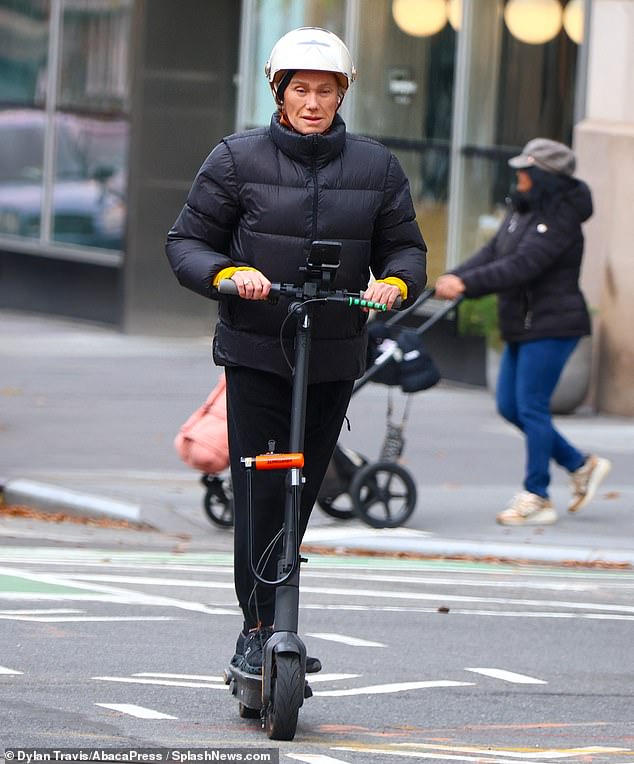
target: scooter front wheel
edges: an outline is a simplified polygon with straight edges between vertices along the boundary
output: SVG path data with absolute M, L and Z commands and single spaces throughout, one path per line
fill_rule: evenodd
M 279 653 L 274 656 L 271 696 L 265 718 L 265 729 L 269 739 L 289 741 L 293 740 L 296 731 L 299 709 L 303 703 L 304 693 L 304 681 L 301 670 L 299 654 L 291 653 Z
M 350 488 L 350 493 L 356 514 L 366 523 L 375 528 L 392 528 L 400 526 L 410 517 L 416 507 L 417 495 L 416 485 L 410 473 L 403 467 L 393 462 L 385 461 L 366 465 L 354 475 Z

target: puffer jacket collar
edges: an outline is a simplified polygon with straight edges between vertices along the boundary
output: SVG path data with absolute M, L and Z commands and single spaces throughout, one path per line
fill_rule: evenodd
M 277 147 L 290 158 L 303 164 L 322 166 L 328 163 L 342 152 L 346 140 L 346 125 L 338 113 L 327 133 L 303 135 L 281 125 L 279 112 L 275 112 L 272 117 L 269 130 L 271 138 Z
M 592 195 L 587 185 L 579 179 L 574 179 L 575 181 L 567 192 L 562 196 L 562 204 L 566 204 L 570 206 L 580 222 L 585 222 L 591 217 L 593 210 Z

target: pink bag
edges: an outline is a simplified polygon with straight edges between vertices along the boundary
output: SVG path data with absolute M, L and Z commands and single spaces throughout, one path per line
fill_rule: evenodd
M 226 396 L 226 385 L 224 372 L 205 403 L 196 410 L 180 428 L 173 445 L 183 461 L 191 467 L 204 473 L 217 473 L 227 468 L 229 461 L 227 427 Z

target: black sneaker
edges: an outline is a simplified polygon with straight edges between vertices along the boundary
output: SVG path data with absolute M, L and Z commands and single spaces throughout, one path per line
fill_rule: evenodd
M 319 659 L 312 657 L 306 656 L 306 673 L 309 674 L 320 672 L 322 668 L 322 665 Z
M 249 632 L 244 641 L 244 647 L 240 667 L 244 672 L 254 674 L 261 674 L 263 660 L 264 646 L 273 633 L 273 627 L 265 627 Z
M 235 652 L 231 660 L 230 664 L 235 667 L 239 667 L 243 657 L 244 653 L 244 648 L 247 635 L 242 631 L 241 631 L 237 639 L 236 645 Z
M 231 665 L 242 668 L 245 672 L 249 673 L 260 674 L 263 657 L 263 648 L 265 643 L 274 631 L 271 627 L 267 627 L 258 631 L 254 631 L 246 635 L 242 632 L 239 634 L 236 645 L 236 651 L 231 661 Z M 322 665 L 319 659 L 307 656 L 306 659 L 306 674 L 321 672 Z M 248 637 L 252 637 L 248 663 L 245 661 L 247 648 L 246 645 Z

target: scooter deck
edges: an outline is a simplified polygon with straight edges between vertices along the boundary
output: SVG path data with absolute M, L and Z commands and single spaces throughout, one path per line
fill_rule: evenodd
M 256 710 L 261 710 L 263 706 L 262 701 L 262 679 L 261 675 L 256 675 L 245 672 L 233 666 L 229 666 L 224 673 L 224 678 L 225 684 L 229 685 L 232 695 L 245 707 Z

